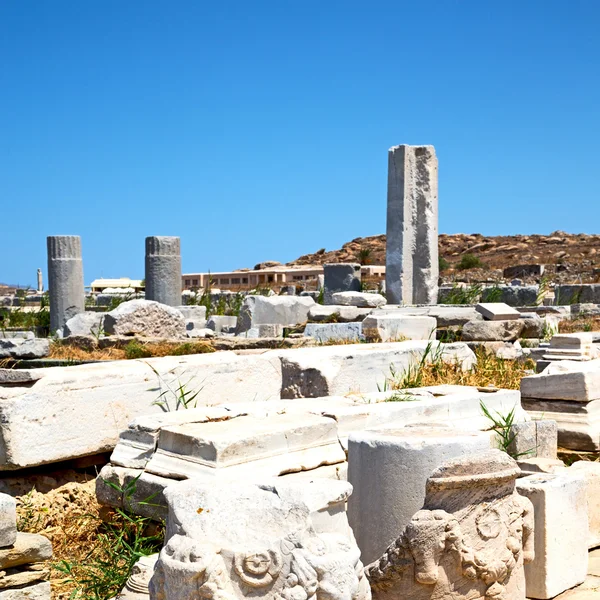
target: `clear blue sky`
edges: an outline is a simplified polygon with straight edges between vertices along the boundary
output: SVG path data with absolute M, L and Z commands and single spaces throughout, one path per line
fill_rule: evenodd
M 209 2 L 5 0 L 0 6 L 0 281 L 34 285 L 36 268 L 46 269 L 46 235 L 81 234 L 86 285 L 95 277 L 142 276 L 146 235 L 181 236 L 184 272 L 250 267 L 262 260 L 288 261 L 323 247 L 333 249 L 354 238 L 385 232 L 387 148 L 400 143 L 435 145 L 440 163 L 440 231 L 496 234 L 600 231 L 600 112 L 600 2 L 596 0 L 436 0 L 431 2 L 290 0 Z

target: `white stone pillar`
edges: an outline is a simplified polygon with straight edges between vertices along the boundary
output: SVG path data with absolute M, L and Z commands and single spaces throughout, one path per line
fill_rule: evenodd
M 39 293 L 43 293 L 43 282 L 42 271 L 41 269 L 37 269 L 37 292 Z
M 353 485 L 354 491 L 348 506 L 348 518 L 357 540 L 363 563 L 368 564 L 380 558 L 391 542 L 399 536 L 416 512 L 422 508 L 425 497 L 427 479 L 435 469 L 448 460 L 474 453 L 490 451 L 490 437 L 488 433 L 462 431 L 443 427 L 393 427 L 385 429 L 350 433 L 348 448 L 348 481 Z
M 386 293 L 389 304 L 437 304 L 439 267 L 438 256 L 438 163 L 434 146 L 415 146 L 401 145 L 390 148 L 388 155 L 388 184 L 386 250 Z
M 182 302 L 181 258 L 179 237 L 159 236 L 151 236 L 146 238 L 145 275 L 145 296 L 146 300 L 153 300 L 171 306 L 180 306 Z
M 76 315 L 85 311 L 85 298 L 81 246 L 81 240 L 79 236 L 48 236 L 47 241 L 48 269 L 49 297 L 50 305 L 50 333 L 61 331 L 67 320 Z

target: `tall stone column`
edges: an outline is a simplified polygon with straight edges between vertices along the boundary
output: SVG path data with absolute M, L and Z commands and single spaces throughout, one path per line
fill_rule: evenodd
M 61 331 L 67 320 L 76 315 L 85 311 L 85 297 L 81 245 L 81 238 L 77 236 L 49 236 L 47 239 L 48 275 L 50 310 L 50 327 L 51 333 Z
M 41 269 L 37 269 L 37 289 L 38 293 L 42 293 L 43 291 L 43 280 L 42 271 Z
M 386 293 L 389 304 L 433 304 L 437 303 L 439 270 L 438 255 L 438 163 L 434 146 L 415 146 L 401 145 L 390 148 L 388 155 L 388 183 L 386 249 Z
M 181 295 L 182 291 L 181 270 L 180 238 L 167 236 L 151 236 L 146 238 L 145 273 L 145 296 L 146 300 L 153 300 L 171 306 L 181 306 Z

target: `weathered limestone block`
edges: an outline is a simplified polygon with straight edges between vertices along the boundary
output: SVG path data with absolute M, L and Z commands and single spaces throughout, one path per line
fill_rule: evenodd
M 7 494 L 0 494 L 0 548 L 14 545 L 17 535 L 16 500 Z
M 344 340 L 353 340 L 357 341 L 362 338 L 362 327 L 360 322 L 351 322 L 347 323 L 308 323 L 305 328 L 304 333 L 305 336 L 314 338 L 320 342 L 326 342 Z
M 65 324 L 63 330 L 64 337 L 79 335 L 92 335 L 99 336 L 104 330 L 103 323 L 105 314 L 96 312 L 82 312 L 69 319 Z
M 77 314 L 85 311 L 85 298 L 81 246 L 81 240 L 79 236 L 48 236 L 47 241 L 48 273 L 50 313 L 50 329 L 52 333 L 58 331 L 62 332 L 62 328 L 69 319 Z
M 275 296 L 269 297 L 257 295 L 248 295 L 244 300 L 237 323 L 236 334 L 241 334 L 252 328 L 262 324 L 278 324 L 284 326 L 291 326 L 307 322 L 309 309 L 316 304 L 312 298 L 299 296 Z
M 360 552 L 347 530 L 340 532 L 338 527 L 343 524 L 343 505 L 351 490 L 347 483 L 330 481 L 295 485 L 276 482 L 261 485 L 237 484 L 212 486 L 190 481 L 170 487 L 165 492 L 169 506 L 167 525 L 166 544 L 160 554 L 150 585 L 150 600 L 190 600 L 207 597 L 228 600 L 249 596 L 271 600 L 369 600 L 371 595 L 360 558 Z M 338 514 L 337 518 L 326 515 L 331 512 Z
M 401 373 L 409 366 L 419 361 L 428 347 L 434 355 L 440 349 L 442 360 L 450 362 L 457 361 L 465 369 L 471 368 L 475 361 L 475 355 L 464 343 L 440 345 L 437 341 L 406 341 L 397 343 L 366 344 L 285 350 L 278 352 L 282 367 L 282 398 L 302 398 L 344 395 L 350 392 L 374 392 L 383 385 L 392 365 L 397 373 Z
M 388 302 L 395 304 L 437 304 L 439 266 L 438 257 L 438 163 L 433 146 L 415 146 L 401 145 L 390 148 L 388 158 L 387 232 L 386 239 L 386 290 Z
M 143 415 L 163 412 L 156 402 L 162 392 L 168 391 L 167 384 L 175 390 L 181 381 L 188 390 L 199 393 L 195 400 L 198 407 L 229 402 L 257 401 L 280 397 L 281 383 L 281 362 L 277 352 L 273 351 L 258 355 L 241 355 L 228 351 L 215 353 L 109 362 L 43 369 L 45 375 L 33 384 L 0 386 L 0 470 L 24 468 L 113 450 L 120 434 L 134 418 Z M 173 411 L 176 402 L 175 395 L 168 392 L 159 399 L 168 402 Z
M 333 293 L 352 291 L 360 292 L 361 286 L 361 268 L 360 264 L 354 263 L 330 263 L 323 266 L 324 272 L 324 281 L 323 285 L 324 289 L 323 297 L 325 305 L 337 304 L 333 299 Z
M 543 400 L 522 398 L 522 406 L 533 419 L 551 419 L 557 423 L 558 433 L 558 445 L 564 448 L 574 450 L 595 452 L 600 451 L 600 399 L 589 402 L 550 400 Z
M 576 285 L 562 284 L 555 287 L 555 304 L 560 305 L 569 305 L 583 303 L 600 304 L 600 284 L 582 284 Z
M 539 458 L 556 459 L 557 455 L 557 451 L 558 429 L 555 421 L 547 420 L 534 420 L 521 423 L 516 423 L 511 426 L 510 433 L 512 440 L 508 448 L 509 454 L 514 457 Z
M 543 400 L 568 400 L 580 402 L 587 402 L 600 399 L 600 361 L 581 362 L 559 361 L 548 366 L 542 374 L 524 377 L 521 381 L 521 393 L 523 398 L 527 398 Z
M 373 562 L 381 556 L 398 535 L 408 524 L 415 513 L 424 505 L 426 481 L 435 468 L 450 459 L 479 452 L 487 452 L 490 448 L 490 437 L 488 433 L 463 431 L 434 425 L 430 426 L 398 427 L 389 426 L 375 430 L 352 433 L 349 438 L 348 449 L 348 480 L 354 489 L 348 508 L 348 517 L 365 563 Z
M 330 418 L 307 414 L 299 418 L 296 414 L 271 415 L 268 419 L 242 416 L 238 418 L 224 421 L 161 427 L 157 449 L 146 466 L 146 471 L 160 476 L 180 479 L 193 477 L 200 478 L 255 479 L 259 477 L 275 477 L 287 473 L 313 469 L 319 466 L 344 462 L 345 454 L 338 440 L 336 422 Z
M 145 298 L 163 304 L 174 307 L 182 304 L 181 273 L 181 261 L 180 238 L 168 236 L 150 236 L 145 239 Z
M 503 321 L 470 321 L 463 326 L 462 335 L 463 341 L 516 341 L 522 334 L 524 327 L 524 323 L 520 320 L 507 320 Z
M 497 321 L 518 320 L 520 317 L 520 312 L 501 302 L 484 302 L 476 305 L 475 309 L 488 321 Z
M 186 330 L 188 337 L 205 337 L 198 335 L 198 331 L 207 328 L 206 311 L 206 306 L 190 305 L 189 306 L 181 305 L 176 307 L 182 314 L 184 318 Z
M 11 357 L 17 359 L 34 359 L 46 357 L 49 353 L 50 345 L 50 341 L 44 338 L 28 339 L 18 339 L 0 339 L 0 358 L 6 358 Z
M 120 433 L 118 442 L 111 456 L 111 463 L 128 468 L 144 468 L 156 449 L 160 429 L 167 426 L 194 423 L 203 423 L 213 421 L 225 421 L 246 414 L 243 410 L 239 410 L 234 406 L 227 407 L 203 407 L 142 416 L 133 420 L 124 431 Z
M 438 327 L 462 326 L 471 321 L 483 321 L 482 315 L 476 311 L 474 306 L 447 305 L 419 306 L 401 306 L 389 304 L 378 309 L 375 314 L 380 315 L 392 313 L 397 314 L 421 316 L 428 316 L 436 318 Z
M 43 369 L 10 369 L 0 368 L 0 385 L 25 384 L 35 382 L 43 377 Z
M 343 292 L 337 292 L 332 294 L 333 303 L 337 305 L 348 306 L 354 306 L 360 308 L 375 308 L 386 305 L 387 301 L 383 295 L 372 293 L 353 291 L 345 291 Z
M 516 307 L 535 306 L 538 300 L 539 286 L 535 285 L 501 285 L 492 287 L 485 288 L 482 292 L 481 298 L 482 302 L 487 302 L 492 295 L 496 296 L 495 299 L 511 307 Z M 499 289 L 499 299 L 497 296 Z
M 144 337 L 167 338 L 180 338 L 185 336 L 185 321 L 181 312 L 173 307 L 153 301 L 140 299 L 124 302 L 111 312 L 106 313 L 104 320 L 104 329 L 108 335 L 135 335 Z
M 533 507 L 530 501 L 515 492 L 515 480 L 521 473 L 515 461 L 498 449 L 452 460 L 435 470 L 427 481 L 425 504 L 381 558 L 365 568 L 375 599 L 386 600 L 398 599 L 423 600 L 443 599 L 462 600 L 525 600 L 524 564 L 534 559 L 534 530 Z
M 600 463 L 582 460 L 574 463 L 568 470 L 571 473 L 586 478 L 586 488 L 587 508 L 589 531 L 588 546 L 590 549 L 600 546 Z
M 517 491 L 533 503 L 535 519 L 535 559 L 525 567 L 527 597 L 543 600 L 553 598 L 562 592 L 583 582 L 587 575 L 589 526 L 588 522 L 585 478 L 572 475 L 567 469 L 558 474 L 534 474 L 517 480 Z
M 334 320 L 338 322 L 356 322 L 361 321 L 372 312 L 372 309 L 366 308 L 360 308 L 352 306 L 326 305 L 316 304 L 310 308 L 308 315 L 309 322 L 321 322 L 326 321 L 331 322 Z
M 237 325 L 237 317 L 233 316 L 219 315 L 212 315 L 207 321 L 207 328 L 212 329 L 216 334 L 225 333 L 234 333 Z
M 52 546 L 49 540 L 41 535 L 18 532 L 15 540 L 11 546 L 0 549 L 0 569 L 12 568 L 28 564 L 44 562 L 52 558 Z
M 437 325 L 436 319 L 432 317 L 422 316 L 394 315 L 392 312 L 385 315 L 372 314 L 364 319 L 362 323 L 362 332 L 366 339 L 370 341 L 377 341 L 386 342 L 408 340 L 426 340 L 434 338 Z
M 5 589 L 0 589 L 0 600 L 50 600 L 51 594 L 51 586 L 49 581 L 45 581 L 22 587 Z

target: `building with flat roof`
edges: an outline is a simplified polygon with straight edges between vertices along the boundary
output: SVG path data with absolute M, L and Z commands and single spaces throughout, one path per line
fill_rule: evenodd
M 101 293 L 105 288 L 129 288 L 133 289 L 137 292 L 144 291 L 145 286 L 144 284 L 144 280 L 133 280 L 126 277 L 120 278 L 107 278 L 97 279 L 91 282 L 90 287 L 91 292 Z
M 211 287 L 233 291 L 239 291 L 252 289 L 263 286 L 274 287 L 280 287 L 284 285 L 302 284 L 307 289 L 316 289 L 318 276 L 323 274 L 323 265 L 290 266 L 280 265 L 259 270 L 245 269 L 227 272 L 203 273 L 190 273 L 182 275 L 182 290 L 189 290 L 205 289 L 210 282 Z M 385 266 L 373 265 L 362 265 L 361 274 L 366 281 L 377 283 L 385 279 Z

